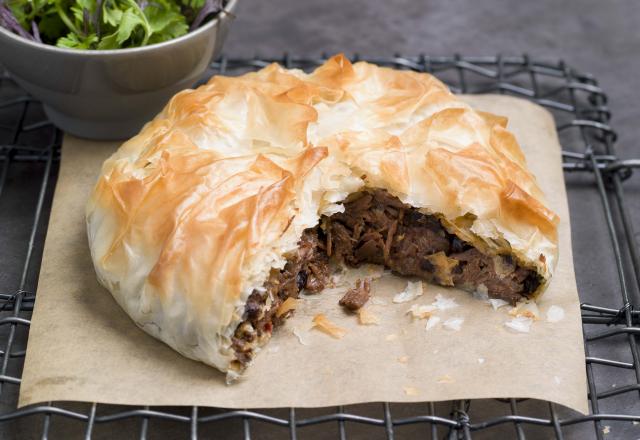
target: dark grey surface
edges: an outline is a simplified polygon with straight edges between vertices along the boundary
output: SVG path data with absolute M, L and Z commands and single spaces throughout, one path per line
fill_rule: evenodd
M 623 157 L 640 157 L 640 148 L 635 141 L 640 110 L 634 104 L 640 94 L 638 77 L 640 32 L 636 28 L 640 18 L 640 3 L 634 0 L 618 1 L 562 1 L 508 2 L 503 0 L 430 2 L 418 1 L 348 1 L 242 0 L 224 52 L 234 56 L 269 55 L 278 56 L 286 50 L 295 55 L 343 52 L 387 56 L 393 53 L 443 55 L 454 53 L 482 55 L 527 53 L 550 60 L 563 58 L 571 65 L 594 74 L 608 94 L 613 115 L 612 124 L 620 136 L 617 146 Z M 618 308 L 621 304 L 618 282 L 599 198 L 593 187 L 593 176 L 587 175 L 569 175 L 568 180 L 577 279 L 582 299 L 596 304 Z M 24 259 L 30 219 L 28 213 L 36 201 L 21 198 L 26 185 L 36 188 L 42 171 L 15 167 L 0 203 L 0 237 L 10 238 L 0 243 L 0 293 L 15 291 L 21 270 L 10 263 Z M 38 416 L 10 424 L 0 423 L 0 438 L 39 438 L 44 417 Z M 135 438 L 140 433 L 140 422 L 132 419 L 127 424 L 97 424 L 94 438 Z M 601 411 L 640 415 L 638 394 L 627 394 L 601 401 Z M 604 389 L 634 382 L 633 373 L 597 366 L 596 371 L 600 388 Z M 50 438 L 81 438 L 84 434 L 82 423 L 54 416 Z M 208 426 L 200 432 L 204 438 L 242 438 L 242 426 L 237 420 Z M 475 401 L 469 413 L 474 421 L 509 412 L 509 404 L 492 401 Z M 639 230 L 640 206 L 640 172 L 624 183 L 632 219 Z M 593 346 L 593 355 L 604 353 L 618 360 L 631 361 L 626 342 L 621 338 L 604 340 L 600 346 Z M 154 421 L 153 438 L 188 438 L 188 426 Z M 640 427 L 627 422 L 604 422 L 612 428 L 606 439 L 640 439 Z M 252 423 L 253 438 L 287 438 L 288 430 L 259 423 Z M 351 423 L 347 425 L 348 438 L 384 438 L 381 430 Z M 300 429 L 299 438 L 336 438 L 337 425 Z M 542 402 L 528 401 L 518 405 L 522 415 L 548 417 L 548 408 Z M 593 424 L 581 424 L 564 430 L 565 438 L 582 439 L 594 437 Z M 475 434 L 473 438 L 516 438 L 511 424 Z M 394 418 L 424 413 L 428 410 L 426 405 L 392 405 Z M 397 429 L 398 438 L 428 438 L 428 428 L 414 426 Z M 350 406 L 349 411 L 378 418 L 382 417 L 382 404 Z M 528 439 L 546 439 L 552 436 L 549 430 L 528 426 L 523 429 Z M 436 405 L 439 413 L 448 417 L 450 405 Z M 297 417 L 323 413 L 319 410 L 302 410 Z M 287 418 L 286 411 L 274 409 L 273 414 Z M 66 406 L 86 412 L 86 407 L 71 404 Z M 15 375 L 20 367 L 17 361 L 10 373 Z M 17 388 L 5 386 L 14 395 Z M 0 414 L 11 408 L 0 406 Z M 24 339 L 26 331 L 20 330 L 19 337 Z M 104 412 L 116 412 L 117 408 L 111 407 Z M 576 416 L 565 410 L 563 416 Z M 9 402 L 4 392 L 2 403 Z

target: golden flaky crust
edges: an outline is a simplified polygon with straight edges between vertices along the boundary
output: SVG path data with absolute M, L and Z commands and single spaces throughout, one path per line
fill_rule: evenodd
M 214 77 L 204 86 L 177 94 L 160 114 L 106 161 L 86 209 L 91 254 L 100 280 L 138 325 L 185 355 L 226 371 L 233 356 L 230 337 L 241 319 L 247 297 L 266 280 L 271 267 L 283 268 L 286 253 L 294 249 L 304 229 L 317 225 L 320 215 L 341 211 L 340 200 L 366 186 L 384 188 L 408 204 L 438 215 L 449 229 L 487 252 L 512 251 L 522 263 L 537 270 L 545 280 L 536 294 L 543 291 L 557 261 L 557 216 L 546 207 L 540 190 L 513 135 L 506 128 L 506 118 L 475 111 L 450 93 L 446 86 L 428 74 L 382 68 L 362 62 L 353 64 L 339 54 L 310 74 L 273 65 L 237 78 Z

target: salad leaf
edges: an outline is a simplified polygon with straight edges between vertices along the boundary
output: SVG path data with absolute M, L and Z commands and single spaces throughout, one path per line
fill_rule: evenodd
M 140 15 L 132 8 L 128 8 L 122 15 L 117 32 L 116 42 L 121 45 L 128 40 L 133 38 L 134 33 L 138 27 L 142 29 L 145 35 L 142 45 L 145 45 L 148 39 L 149 27 L 145 17 Z
M 220 12 L 222 8 L 222 0 L 204 0 L 204 3 L 195 18 L 191 25 L 191 30 L 193 30 L 200 26 L 201 24 L 209 15 Z
M 198 27 L 210 16 L 220 12 L 223 5 L 222 0 L 0 0 L 0 25 L 25 38 L 61 47 L 79 49 L 113 49 L 135 47 L 162 42 L 181 36 Z
M 76 34 L 70 32 L 67 36 L 59 38 L 57 42 L 57 46 L 61 47 L 77 49 L 91 49 L 98 39 L 95 34 L 91 34 L 86 36 L 82 38 Z
M 65 36 L 68 32 L 67 28 L 56 13 L 49 12 L 41 17 L 37 25 L 39 29 L 43 42 L 56 42 L 60 37 Z M 31 22 L 35 24 L 35 21 Z
M 34 40 L 35 38 L 25 30 L 19 20 L 6 5 L 0 3 L 0 22 L 4 27 L 25 38 L 30 40 Z

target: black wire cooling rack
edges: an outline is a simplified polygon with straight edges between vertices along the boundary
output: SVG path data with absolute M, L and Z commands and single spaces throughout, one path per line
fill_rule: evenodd
M 0 348 L 0 438 L 293 438 L 387 438 L 437 438 L 460 439 L 481 438 L 640 439 L 640 358 L 636 338 L 640 333 L 640 310 L 636 309 L 640 284 L 640 260 L 623 188 L 634 168 L 640 167 L 640 160 L 620 160 L 614 149 L 617 133 L 611 128 L 606 96 L 593 76 L 576 71 L 562 62 L 540 62 L 525 56 L 453 57 L 396 57 L 367 60 L 386 66 L 434 73 L 457 93 L 500 93 L 526 97 L 552 111 L 563 147 L 564 169 L 572 209 L 577 273 L 613 271 L 614 282 L 601 292 L 597 285 L 580 287 L 591 415 L 584 416 L 548 402 L 519 399 L 474 400 L 416 404 L 377 403 L 316 409 L 227 410 L 220 408 L 172 408 L 128 407 L 87 403 L 49 403 L 16 410 L 17 399 L 48 216 L 58 168 L 61 134 L 47 121 L 38 102 L 23 92 L 6 74 L 0 78 Z M 327 58 L 274 58 L 235 59 L 223 57 L 212 64 L 209 73 L 236 74 L 260 68 L 273 61 L 292 68 L 313 69 Z M 589 266 L 581 252 L 589 250 L 600 265 Z M 580 215 L 580 206 L 589 204 L 589 216 Z

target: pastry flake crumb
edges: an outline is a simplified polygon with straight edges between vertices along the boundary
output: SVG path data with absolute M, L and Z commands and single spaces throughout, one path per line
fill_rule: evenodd
M 431 316 L 430 319 L 429 317 L 425 326 L 425 330 L 430 330 L 436 326 L 441 320 L 441 318 L 437 316 Z
M 547 321 L 553 323 L 558 322 L 564 319 L 565 313 L 563 308 L 555 305 L 552 305 L 548 310 L 546 314 Z
M 525 316 L 517 316 L 509 321 L 505 321 L 504 325 L 511 330 L 522 333 L 529 333 L 533 320 L 532 318 Z
M 553 377 L 555 383 L 559 385 L 562 381 L 560 377 L 556 376 Z
M 437 309 L 431 305 L 423 305 L 413 304 L 409 310 L 407 310 L 406 314 L 410 314 L 413 319 L 425 319 L 431 317 L 432 312 Z
M 403 364 L 407 364 L 409 360 L 409 356 L 402 356 L 398 358 L 398 362 Z
M 486 360 L 484 359 L 486 358 L 478 358 L 477 360 L 479 364 L 484 364 Z
M 338 326 L 332 322 L 323 314 L 317 314 L 313 319 L 313 327 L 327 334 L 336 339 L 340 339 L 345 336 L 347 332 L 346 329 L 342 328 Z
M 288 297 L 278 308 L 276 311 L 276 315 L 278 318 L 286 314 L 290 311 L 295 310 L 296 306 L 297 308 L 298 301 L 297 299 L 292 297 Z
M 390 334 L 385 337 L 386 342 L 387 341 L 392 341 L 397 339 L 398 337 L 398 335 L 396 334 Z
M 517 316 L 523 316 L 531 318 L 535 320 L 539 319 L 541 314 L 536 302 L 532 301 L 528 301 L 520 304 L 519 303 Z
M 436 309 L 441 310 L 445 310 L 455 308 L 459 306 L 453 298 L 446 297 L 441 294 L 437 294 L 435 300 L 432 304 Z
M 405 395 L 410 396 L 416 396 L 420 394 L 418 389 L 414 387 L 410 386 L 405 386 L 403 388 Z
M 296 337 L 301 345 L 307 346 L 309 345 L 308 341 L 305 340 L 300 329 L 296 328 L 293 328 L 292 332 L 295 337 L 296 335 Z
M 448 319 L 443 323 L 443 327 L 449 330 L 455 331 L 459 331 L 461 328 L 464 321 L 464 318 L 457 317 L 453 317 Z
M 611 431 L 610 426 L 606 425 L 605 425 L 602 430 L 603 434 L 605 434 L 605 435 L 610 433 Z
M 439 377 L 437 380 L 438 383 L 454 383 L 455 381 L 452 377 L 448 375 L 446 375 Z
M 364 308 L 360 309 L 357 313 L 358 315 L 358 321 L 360 325 L 379 325 L 379 319 L 376 315 Z
M 538 320 L 540 316 L 540 312 L 535 302 L 532 301 L 528 302 L 523 302 L 518 304 L 514 307 L 509 310 L 509 315 L 516 317 L 524 317 L 529 318 L 533 320 Z
M 422 296 L 424 291 L 423 287 L 423 283 L 420 281 L 415 282 L 409 281 L 404 291 L 397 294 L 393 297 L 393 303 L 402 303 L 410 301 L 420 296 Z

